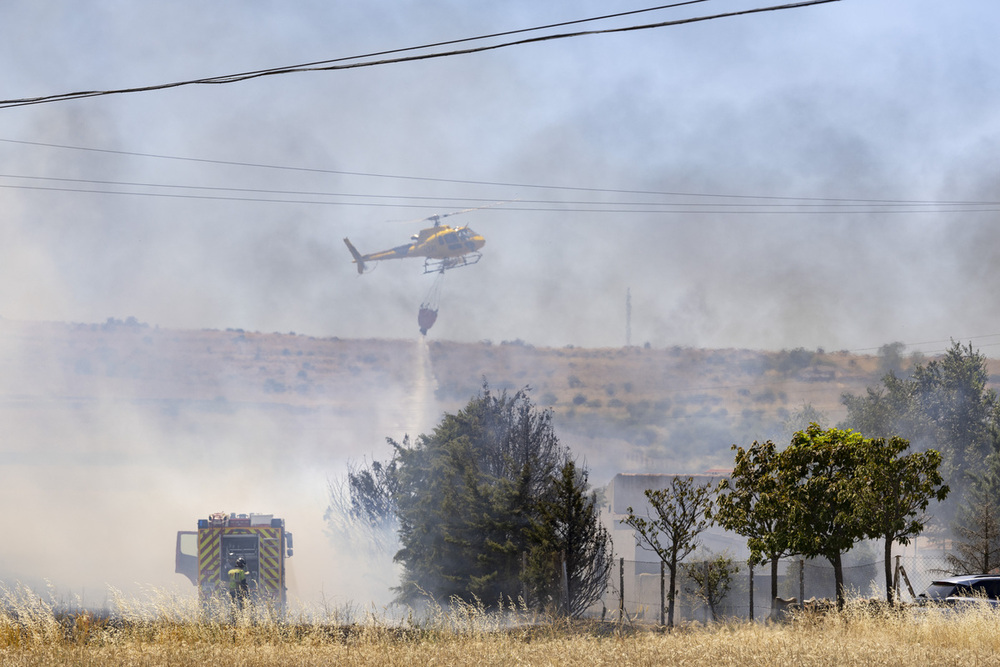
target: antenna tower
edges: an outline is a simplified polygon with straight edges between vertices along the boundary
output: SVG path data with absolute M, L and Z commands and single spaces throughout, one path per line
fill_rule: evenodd
M 627 288 L 626 299 L 626 347 L 631 347 L 631 299 L 630 288 Z

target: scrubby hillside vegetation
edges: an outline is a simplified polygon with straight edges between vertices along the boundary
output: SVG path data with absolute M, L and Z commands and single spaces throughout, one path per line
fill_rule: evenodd
M 100 398 L 152 407 L 167 417 L 179 411 L 221 415 L 268 409 L 294 421 L 296 414 L 351 414 L 363 421 L 376 405 L 404 401 L 418 380 L 421 349 L 429 356 L 436 415 L 457 409 L 481 388 L 485 379 L 495 390 L 530 388 L 537 405 L 552 409 L 559 436 L 601 476 L 621 471 L 689 472 L 731 465 L 730 445 L 765 438 L 783 438 L 813 418 L 832 425 L 845 416 L 842 393 L 862 394 L 889 370 L 904 373 L 914 362 L 897 343 L 870 355 L 802 349 L 767 351 L 635 347 L 596 349 L 535 347 L 521 341 L 466 343 L 430 340 L 347 340 L 290 333 L 247 332 L 239 329 L 188 331 L 158 329 L 134 319 L 111 319 L 99 324 L 0 322 L 0 374 L 7 411 L 30 410 L 44 396 L 48 409 L 70 408 Z M 359 455 L 389 434 L 374 432 L 357 444 Z
M 434 342 L 430 344 L 439 397 L 455 403 L 475 393 L 485 376 L 493 388 L 510 389 L 531 385 L 538 405 L 552 409 L 560 435 L 577 452 L 584 452 L 597 469 L 617 466 L 618 471 L 691 472 L 731 465 L 730 445 L 770 438 L 783 440 L 813 420 L 832 425 L 847 415 L 840 399 L 843 393 L 861 394 L 890 370 L 903 374 L 920 358 L 903 358 L 898 345 L 888 345 L 877 355 L 801 350 L 768 351 L 633 347 L 608 349 L 536 348 L 518 341 L 499 345 Z

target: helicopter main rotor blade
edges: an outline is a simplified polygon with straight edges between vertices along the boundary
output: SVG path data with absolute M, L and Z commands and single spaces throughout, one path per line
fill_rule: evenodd
M 422 218 L 400 221 L 407 224 L 433 221 L 436 225 L 440 219 L 452 216 L 499 206 L 509 203 L 514 200 L 504 200 L 481 206 L 468 208 L 444 213 L 436 214 Z

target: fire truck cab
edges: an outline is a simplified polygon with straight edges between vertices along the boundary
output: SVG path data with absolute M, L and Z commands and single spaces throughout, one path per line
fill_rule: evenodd
M 176 541 L 175 572 L 185 575 L 199 590 L 199 598 L 206 603 L 219 594 L 228 595 L 229 578 L 228 573 L 239 557 L 245 558 L 251 599 L 282 611 L 286 604 L 286 585 L 285 558 L 294 555 L 292 534 L 286 531 L 284 520 L 269 514 L 239 514 L 213 513 L 206 519 L 198 519 L 197 531 L 178 531 Z

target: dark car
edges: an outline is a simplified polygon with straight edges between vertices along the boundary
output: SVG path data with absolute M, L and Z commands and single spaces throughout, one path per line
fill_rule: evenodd
M 918 601 L 925 604 L 930 603 L 949 604 L 973 602 L 979 600 L 995 605 L 1000 605 L 1000 575 L 966 575 L 936 580 L 932 582 L 925 592 L 918 597 Z

